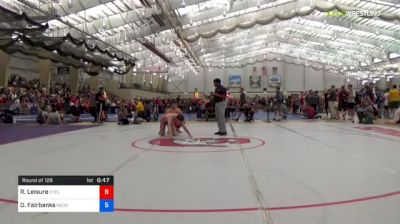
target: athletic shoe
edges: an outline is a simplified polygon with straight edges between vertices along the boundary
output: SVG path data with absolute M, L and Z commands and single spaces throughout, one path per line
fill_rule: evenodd
M 227 135 L 227 132 L 220 132 L 219 134 L 220 136 L 224 136 Z
M 220 135 L 222 133 L 218 131 L 219 132 L 215 132 L 214 135 Z

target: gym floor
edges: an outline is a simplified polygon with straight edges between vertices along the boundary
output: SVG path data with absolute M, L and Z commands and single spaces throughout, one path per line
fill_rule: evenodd
M 180 134 L 173 142 L 157 136 L 159 125 L 154 123 L 118 127 L 115 123 L 107 123 L 102 126 L 69 130 L 64 132 L 7 142 L 0 146 L 0 211 L 1 223 L 27 223 L 34 224 L 55 223 L 59 224 L 82 223 L 129 223 L 152 224 L 156 223 L 175 224 L 179 223 L 192 224 L 234 224 L 238 223 L 255 224 L 291 224 L 296 223 L 319 224 L 377 224 L 398 224 L 400 219 L 400 130 L 398 126 L 364 125 L 337 122 L 296 120 L 268 123 L 260 121 L 252 123 L 237 123 L 227 124 L 229 135 L 220 138 L 212 134 L 216 131 L 216 122 L 190 122 L 188 127 L 199 141 L 192 142 L 185 139 L 185 134 Z M 17 213 L 17 175 L 114 175 L 116 213 L 111 214 L 79 213 Z

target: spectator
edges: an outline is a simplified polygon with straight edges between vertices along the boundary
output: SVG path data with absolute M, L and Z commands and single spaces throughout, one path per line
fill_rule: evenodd
M 143 104 L 141 101 L 142 100 L 135 99 L 134 102 L 136 108 L 137 116 L 144 119 L 145 115 L 144 117 L 144 114 L 145 109 Z
M 389 92 L 389 103 L 390 117 L 392 118 L 394 114 L 394 112 L 398 107 L 399 109 L 400 103 L 400 93 L 398 88 L 397 90 L 397 85 L 393 85 L 392 89 Z
M 305 115 L 307 119 L 314 119 L 317 114 L 317 113 L 314 107 L 310 106 L 307 105 L 304 112 L 305 112 Z
M 282 92 L 281 92 L 279 87 L 277 87 L 276 93 L 274 98 L 275 104 L 275 111 L 276 111 L 274 120 L 280 121 L 283 113 L 283 106 L 282 106 L 284 102 L 284 96 Z
M 338 119 L 340 119 L 340 117 L 342 117 L 344 121 L 346 119 L 346 115 L 348 100 L 349 94 L 344 85 L 342 85 L 338 95 L 338 101 L 339 99 L 338 107 L 339 115 Z
M 385 101 L 384 92 L 382 90 L 378 89 L 375 94 L 376 94 L 376 102 L 375 102 L 377 107 L 378 113 L 378 117 L 382 117 L 383 115 L 384 105 Z
M 94 120 L 95 123 L 97 120 L 98 113 L 97 112 L 97 97 L 96 90 L 92 89 L 90 93 L 89 100 L 89 113 L 93 116 Z
M 51 111 L 48 116 L 48 118 L 46 124 L 63 124 L 63 120 L 59 111 L 54 107 L 51 110 Z
M 44 107 L 38 112 L 36 119 L 36 121 L 40 124 L 45 124 L 47 121 L 49 117 L 49 112 L 48 108 Z
M 359 121 L 359 123 L 368 124 L 373 124 L 374 118 L 374 109 L 371 104 L 370 100 L 366 99 L 363 99 L 361 103 L 361 107 L 357 110 L 357 114 Z
M 390 89 L 388 88 L 386 88 L 384 95 L 384 107 L 383 118 L 389 118 L 390 114 L 389 116 L 390 113 L 389 112 L 389 95 Z
M 355 102 L 356 94 L 354 90 L 353 89 L 352 84 L 348 84 L 347 90 L 348 94 L 347 103 L 348 113 L 352 122 L 354 123 L 355 111 Z
M 96 95 L 96 106 L 97 122 L 101 123 L 102 122 L 106 120 L 106 110 L 107 112 L 106 104 L 107 96 L 105 92 L 103 87 L 100 87 L 98 92 Z
M 309 102 L 309 106 L 313 107 L 315 112 L 319 111 L 318 110 L 318 106 L 320 102 L 320 97 L 319 99 L 318 91 L 314 91 L 310 90 L 311 92 L 310 91 Z
M 120 110 L 118 114 L 118 124 L 122 125 L 126 125 L 129 124 L 128 115 L 128 111 L 126 107 L 125 102 L 123 99 L 119 105 L 120 106 Z
M 336 85 L 332 85 L 329 91 L 328 98 L 328 103 L 330 115 L 330 119 L 338 119 L 337 114 L 337 109 L 338 105 L 337 100 L 337 92 L 335 86 Z

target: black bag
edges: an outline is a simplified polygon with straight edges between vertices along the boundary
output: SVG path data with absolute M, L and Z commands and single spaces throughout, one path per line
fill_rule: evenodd
M 373 106 L 374 114 L 375 117 L 376 115 L 376 118 L 379 114 L 379 112 L 375 106 Z
M 3 122 L 8 124 L 13 123 L 13 116 L 8 114 L 6 114 L 3 118 Z

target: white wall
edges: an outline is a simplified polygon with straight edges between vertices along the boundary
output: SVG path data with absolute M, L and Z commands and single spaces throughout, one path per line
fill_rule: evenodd
M 172 93 L 192 93 L 196 87 L 201 92 L 214 92 L 213 80 L 216 78 L 220 78 L 224 86 L 229 87 L 228 80 L 229 75 L 241 75 L 242 80 L 242 85 L 248 93 L 260 94 L 264 92 L 262 88 L 267 88 L 267 92 L 274 92 L 275 88 L 268 86 L 268 82 L 265 81 L 266 77 L 262 77 L 262 86 L 259 88 L 251 88 L 249 85 L 249 78 L 253 73 L 252 68 L 257 66 L 258 74 L 261 75 L 261 70 L 264 65 L 267 69 L 267 74 L 269 77 L 272 73 L 272 67 L 278 67 L 278 74 L 281 75 L 281 88 L 283 91 L 292 92 L 307 91 L 311 89 L 315 90 L 322 91 L 328 88 L 332 85 L 339 87 L 348 83 L 346 78 L 343 74 L 330 71 L 316 70 L 310 67 L 305 67 L 301 65 L 290 64 L 283 62 L 274 61 L 270 62 L 259 63 L 239 68 L 232 68 L 218 69 L 216 68 L 201 70 L 197 76 L 190 74 L 183 79 L 177 77 L 173 78 L 171 84 L 169 82 L 168 91 Z M 357 85 L 357 79 L 353 79 L 349 81 L 355 86 Z M 230 92 L 238 92 L 239 88 L 230 88 Z M 179 86 L 179 88 L 175 88 L 175 86 Z
M 119 82 L 115 80 L 105 80 L 105 86 L 104 84 L 105 89 L 115 95 L 125 99 L 127 100 L 131 100 L 134 98 L 139 98 L 141 97 L 149 99 L 158 97 L 163 98 L 167 97 L 169 95 L 165 94 L 159 93 L 141 90 L 135 89 L 120 89 L 119 86 Z
M 10 65 L 10 74 L 17 74 L 29 80 L 36 78 L 39 78 L 39 65 L 38 60 L 32 59 L 29 58 L 25 59 L 19 57 L 11 56 Z
M 326 88 L 325 83 L 324 75 L 324 71 L 322 70 L 317 70 L 310 67 L 306 67 L 305 70 L 305 90 L 315 89 L 320 90 Z
M 281 88 L 284 91 L 303 91 L 307 89 L 305 89 L 304 74 L 304 68 L 303 66 L 299 66 L 292 64 L 285 64 L 287 63 L 283 64 L 283 68 L 281 74 L 282 79 Z M 280 74 L 279 70 L 278 71 Z

